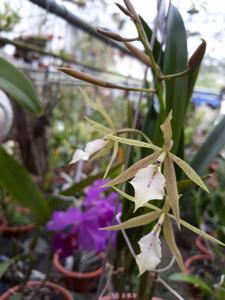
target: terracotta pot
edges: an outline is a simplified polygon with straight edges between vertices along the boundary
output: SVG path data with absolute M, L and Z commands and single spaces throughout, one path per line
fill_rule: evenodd
M 204 240 L 201 236 L 198 236 L 195 241 L 195 244 L 197 248 L 202 255 L 207 255 L 211 256 L 212 259 L 213 255 L 211 251 L 206 248 Z
M 32 231 L 33 227 L 34 229 L 34 224 L 25 224 L 27 225 L 15 226 L 6 226 L 3 232 L 5 233 L 3 234 L 9 237 L 20 237 L 27 234 Z M 29 214 L 30 213 L 30 209 L 21 207 L 19 207 L 15 209 L 17 210 L 15 211 L 20 212 L 25 214 Z
M 192 265 L 193 265 L 197 262 L 207 260 L 207 261 L 211 261 L 212 259 L 212 255 L 210 254 L 203 254 L 199 255 L 196 255 L 189 258 L 184 262 L 185 272 L 186 273 L 191 274 L 191 273 L 190 269 Z M 198 299 L 202 299 L 201 292 L 201 290 L 197 287 L 190 283 L 188 284 L 190 293 L 192 295 L 193 299 L 200 300 Z
M 55 291 L 59 292 L 62 298 L 62 300 L 74 300 L 74 299 L 70 293 L 64 288 L 54 283 L 50 282 L 46 282 L 45 285 L 46 286 L 51 288 Z M 0 296 L 0 300 L 8 300 L 10 296 L 11 296 L 20 289 L 20 287 L 22 286 L 18 285 L 12 288 L 11 288 L 2 295 Z M 26 284 L 31 288 L 37 286 L 40 284 L 40 281 L 31 281 Z
M 122 297 L 123 300 L 137 300 L 137 294 L 135 293 L 125 293 L 127 294 L 123 294 Z M 115 293 L 114 292 L 113 296 L 111 295 L 107 295 L 100 298 L 99 300 L 118 300 L 119 298 L 119 294 Z M 152 297 L 152 299 L 150 300 L 163 300 L 163 299 L 156 297 Z
M 2 217 L 0 219 L 0 237 L 5 230 L 7 226 L 7 220 Z
M 200 255 L 196 255 L 189 258 L 184 262 L 185 270 L 186 273 L 190 273 L 190 267 L 196 262 L 204 260 L 212 260 L 212 258 L 211 254 L 202 254 Z
M 125 293 L 127 294 L 123 294 L 122 297 L 123 300 L 136 300 L 137 298 L 136 299 L 137 294 L 133 293 Z M 112 295 L 107 295 L 100 298 L 100 300 L 118 300 L 119 298 L 119 294 L 115 293 Z
M 103 253 L 99 255 L 101 259 L 102 263 L 102 266 L 96 270 L 91 272 L 87 272 L 83 273 L 70 271 L 65 268 L 60 261 L 59 255 L 59 251 L 54 254 L 53 261 L 54 267 L 61 273 L 64 278 L 66 287 L 80 293 L 85 293 L 89 291 L 97 285 L 97 282 L 101 275 L 103 271 L 103 262 L 105 258 L 105 256 Z

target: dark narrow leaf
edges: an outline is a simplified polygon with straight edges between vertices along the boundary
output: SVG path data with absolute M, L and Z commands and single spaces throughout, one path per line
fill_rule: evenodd
M 190 274 L 174 273 L 168 278 L 173 281 L 184 282 L 190 283 L 194 285 L 195 287 L 199 287 L 204 293 L 207 293 L 207 295 L 211 295 L 213 291 L 212 290 L 205 282 L 198 277 L 194 275 Z
M 198 174 L 202 175 L 207 172 L 207 170 L 209 166 L 218 153 L 222 150 L 225 144 L 225 115 L 222 119 L 216 126 L 202 146 L 200 148 L 193 160 L 191 164 L 191 165 L 198 173 Z
M 171 5 L 170 9 L 167 23 L 166 38 L 166 46 L 164 54 L 163 69 L 163 74 L 173 74 L 178 73 L 186 69 L 187 65 L 187 43 L 186 32 L 182 18 L 179 12 L 175 6 Z M 187 85 L 188 77 L 186 77 L 168 80 L 166 82 L 166 109 L 167 115 L 171 110 L 173 111 L 172 128 L 174 144 L 173 147 L 173 152 L 176 153 L 179 143 L 181 135 L 184 120 L 184 116 L 186 105 L 187 89 Z
M 33 182 L 29 174 L 24 167 L 20 165 L 9 155 L 7 153 L 1 145 L 0 148 L 0 185 L 7 190 L 20 205 L 31 209 L 35 217 L 35 222 L 38 224 L 42 224 L 47 221 L 50 216 L 50 210 L 45 198 L 43 194 Z
M 87 178 L 79 182 L 74 184 L 70 187 L 61 193 L 62 195 L 69 196 L 73 196 L 75 193 L 82 192 L 84 188 L 91 184 L 96 180 L 100 178 L 103 178 L 105 171 L 102 171 L 95 175 L 90 176 Z M 116 176 L 121 168 L 122 164 L 118 164 L 114 167 L 111 170 L 108 175 L 109 177 L 113 177 Z
M 6 93 L 20 104 L 26 109 L 30 112 L 39 115 L 42 111 L 41 105 L 35 90 L 33 86 L 31 81 L 28 79 L 26 75 L 14 66 L 4 59 L 0 57 L 0 88 L 6 92 Z

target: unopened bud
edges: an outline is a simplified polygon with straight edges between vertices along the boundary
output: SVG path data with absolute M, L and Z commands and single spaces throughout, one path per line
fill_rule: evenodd
M 155 93 L 155 89 L 148 89 L 129 87 L 123 86 L 108 82 L 98 79 L 95 77 L 86 73 L 73 69 L 64 67 L 60 67 L 59 70 L 73 77 L 84 81 L 92 84 L 106 88 L 122 90 L 128 91 L 143 92 Z
M 129 11 L 124 7 L 118 3 L 116 3 L 117 7 L 126 15 L 130 17 L 131 15 Z
M 200 65 L 205 53 L 206 49 L 206 44 L 205 40 L 202 40 L 202 42 L 195 51 L 190 58 L 188 62 L 188 65 L 191 71 L 193 71 Z
M 109 29 L 102 28 L 98 28 L 96 29 L 99 34 L 100 32 L 100 34 L 117 41 L 122 42 L 128 42 L 135 41 L 139 38 L 125 38 L 114 32 L 107 30 Z
M 124 0 L 124 3 L 126 7 L 131 14 L 131 19 L 132 17 L 133 21 L 138 21 L 139 19 L 138 15 L 133 6 L 131 2 L 129 1 L 131 0 Z

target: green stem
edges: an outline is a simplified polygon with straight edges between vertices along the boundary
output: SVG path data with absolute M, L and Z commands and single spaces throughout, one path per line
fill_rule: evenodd
M 161 77 L 160 70 L 155 60 L 151 49 L 146 35 L 141 22 L 139 19 L 139 21 L 135 23 L 139 36 L 139 38 L 143 45 L 147 55 L 149 56 L 151 68 L 152 68 L 153 76 L 155 80 L 155 87 L 157 96 L 159 101 L 160 109 L 160 114 L 162 114 L 162 119 L 164 120 L 166 116 L 164 101 L 163 94 L 163 87 L 160 79 Z
M 29 246 L 29 252 L 30 258 L 31 260 L 30 265 L 24 279 L 20 290 L 21 292 L 21 299 L 23 299 L 24 294 L 27 281 L 28 281 L 33 269 L 36 262 L 35 256 L 34 255 L 35 247 L 36 247 L 39 235 L 39 231 L 36 227 L 34 230 L 34 235 L 33 233 L 32 239 Z
M 140 134 L 148 143 L 152 144 L 152 142 L 141 130 L 129 128 L 125 128 L 121 130 L 119 130 L 115 133 L 118 135 L 128 133 L 133 133 Z
M 184 76 L 190 73 L 191 70 L 188 66 L 188 68 L 181 72 L 174 74 L 162 75 L 158 78 L 162 81 L 163 80 L 167 80 L 175 78 L 179 78 Z

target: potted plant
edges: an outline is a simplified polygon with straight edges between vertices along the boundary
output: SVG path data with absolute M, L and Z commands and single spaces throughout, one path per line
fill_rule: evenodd
M 0 295 L 0 300 L 27 300 L 31 299 L 40 300 L 46 299 L 51 300 L 72 300 L 74 299 L 70 293 L 64 288 L 57 284 L 50 282 L 47 281 L 43 283 L 44 282 L 34 281 L 29 281 L 26 286 L 24 290 L 21 293 L 21 286 L 19 285 L 14 287 L 10 289 L 1 296 Z
M 138 300 L 137 295 L 138 294 L 132 293 L 128 293 L 122 294 L 122 299 L 119 294 L 113 293 L 114 294 L 104 296 L 99 299 L 102 300 L 121 300 L 119 299 L 126 300 Z M 150 300 L 162 300 L 161 298 L 157 297 L 152 297 L 152 299 Z
M 86 292 L 95 287 L 96 283 L 103 271 L 104 251 L 106 247 L 109 236 L 109 232 L 105 231 L 100 231 L 99 228 L 109 225 L 112 221 L 115 208 L 115 202 L 118 196 L 115 192 L 106 195 L 106 189 L 101 187 L 105 181 L 101 180 L 96 180 L 93 185 L 89 187 L 87 191 L 80 207 L 71 207 L 65 211 L 55 211 L 47 225 L 47 229 L 55 233 L 53 237 L 53 248 L 55 252 L 53 262 L 56 269 L 61 273 L 65 280 L 67 287 L 79 292 Z M 115 234 L 111 237 L 114 241 Z
M 196 246 L 200 253 L 196 255 L 190 257 L 184 262 L 186 274 L 176 273 L 170 276 L 170 280 L 187 282 L 189 285 L 189 289 L 191 294 L 194 299 L 207 299 L 210 295 L 210 299 L 223 299 L 225 296 L 225 291 L 223 287 L 222 288 L 225 266 L 225 262 L 223 258 L 223 253 L 220 248 L 215 248 L 211 251 L 205 247 L 203 238 L 199 237 L 196 240 Z M 217 298 L 219 294 L 221 298 Z M 218 265 L 221 267 L 218 270 Z
M 34 223 L 33 223 L 31 210 L 27 208 L 20 206 L 16 205 L 11 196 L 1 189 L 0 200 L 0 205 L 2 213 L 2 218 L 3 222 L 7 225 L 2 228 L 2 232 L 6 235 L 10 237 L 16 237 L 25 235 L 31 231 L 34 227 Z

